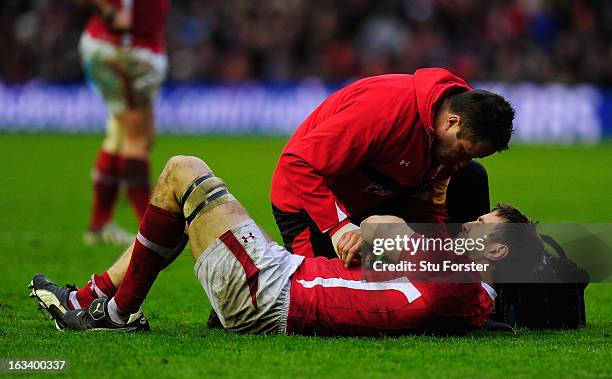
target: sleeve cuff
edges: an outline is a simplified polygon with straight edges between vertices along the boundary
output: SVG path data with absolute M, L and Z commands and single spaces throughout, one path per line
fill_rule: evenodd
M 353 230 L 356 230 L 361 229 L 356 225 L 351 223 L 346 220 L 344 220 L 348 222 L 347 223 L 337 229 L 336 230 L 332 235 L 330 230 L 330 233 L 332 244 L 335 251 L 337 254 L 337 244 L 340 238 L 346 233 Z

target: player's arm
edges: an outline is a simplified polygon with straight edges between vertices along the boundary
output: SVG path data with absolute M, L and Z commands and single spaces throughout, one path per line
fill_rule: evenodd
M 108 26 L 120 32 L 125 32 L 131 30 L 133 18 L 132 13 L 132 0 L 122 0 L 120 8 L 117 8 L 106 0 L 88 0 L 88 2 L 100 16 Z

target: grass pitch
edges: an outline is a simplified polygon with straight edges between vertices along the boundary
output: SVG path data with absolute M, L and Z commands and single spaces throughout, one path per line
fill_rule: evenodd
M 27 296 L 27 284 L 34 273 L 43 272 L 59 283 L 74 282 L 81 286 L 93 272 L 102 272 L 120 254 L 116 249 L 105 247 L 85 248 L 80 240 L 88 219 L 90 203 L 90 170 L 101 136 L 24 135 L 0 134 L 0 308 L 0 358 L 69 359 L 69 377 L 147 377 L 151 378 L 214 377 L 303 377 L 374 378 L 399 377 L 432 378 L 581 377 L 612 378 L 612 284 L 592 284 L 587 291 L 587 327 L 577 331 L 520 331 L 514 335 L 478 332 L 465 337 L 442 338 L 419 336 L 383 339 L 268 336 L 243 336 L 221 331 L 208 330 L 204 323 L 211 307 L 193 274 L 193 261 L 187 252 L 161 274 L 143 307 L 151 322 L 152 332 L 143 334 L 99 333 L 60 333 Z M 541 221 L 612 222 L 612 201 L 610 197 L 612 144 L 594 147 L 534 147 L 516 146 L 509 152 L 482 160 L 490 174 L 492 201 L 511 202 Z M 160 136 L 154 152 L 153 173 L 158 174 L 169 157 L 178 154 L 196 155 L 206 160 L 261 225 L 278 237 L 268 199 L 269 183 L 274 166 L 285 140 L 278 138 L 244 137 L 182 137 Z M 136 229 L 134 218 L 125 200 L 121 200 L 117 214 L 118 223 Z

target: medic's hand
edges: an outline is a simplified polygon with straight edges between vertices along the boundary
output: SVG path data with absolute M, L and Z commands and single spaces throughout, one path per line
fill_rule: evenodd
M 363 241 L 360 228 L 355 230 L 347 231 L 341 236 L 336 245 L 338 257 L 344 262 L 344 266 L 348 268 L 354 258 L 359 254 Z

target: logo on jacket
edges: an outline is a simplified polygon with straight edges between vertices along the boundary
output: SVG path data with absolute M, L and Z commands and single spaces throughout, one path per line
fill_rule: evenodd
M 387 196 L 392 194 L 395 192 L 391 189 L 390 189 L 379 183 L 374 182 L 366 187 L 363 192 L 367 193 L 382 196 Z
M 407 160 L 402 159 L 399 164 L 404 167 L 408 167 L 412 164 L 411 163 L 410 161 L 405 161 Z

